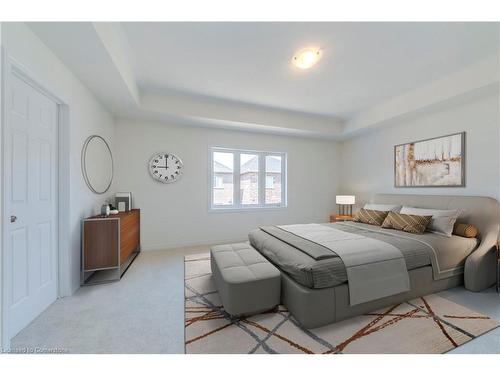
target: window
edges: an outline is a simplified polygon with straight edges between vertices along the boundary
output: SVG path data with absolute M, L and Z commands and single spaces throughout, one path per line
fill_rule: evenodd
M 234 157 L 232 153 L 226 152 L 213 152 L 212 155 L 213 162 L 212 167 L 212 173 L 214 185 L 212 189 L 212 201 L 214 206 L 232 206 L 234 197 L 233 190 L 233 173 Z M 216 184 L 217 179 L 221 184 Z
M 210 209 L 245 209 L 279 207 L 286 207 L 286 153 L 241 150 L 221 148 L 212 148 L 210 164 L 211 178 L 212 183 L 210 187 Z
M 274 178 L 275 177 L 271 176 L 266 175 L 266 189 L 273 189 L 274 187 Z
M 217 189 L 223 189 L 224 187 L 224 177 L 219 175 L 214 175 L 214 188 Z
M 265 200 L 266 204 L 280 204 L 282 195 L 283 194 L 282 187 L 282 178 L 283 174 L 282 171 L 283 159 L 281 155 L 266 155 L 265 158 L 266 187 L 265 196 Z

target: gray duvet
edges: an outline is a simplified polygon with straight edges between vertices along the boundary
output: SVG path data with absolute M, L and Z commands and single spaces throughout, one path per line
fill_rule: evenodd
M 425 266 L 432 265 L 435 279 L 446 278 L 463 272 L 463 267 L 466 257 L 473 251 L 477 244 L 477 240 L 455 236 L 449 238 L 431 233 L 417 235 L 378 227 L 366 224 L 350 222 L 346 223 L 324 224 L 331 225 L 340 230 L 361 235 L 386 242 L 398 248 L 403 255 L 408 270 L 414 269 Z M 249 236 L 250 244 L 280 269 L 300 284 L 310 288 L 324 288 L 339 285 L 347 281 L 347 275 L 345 267 L 341 259 L 333 252 L 332 257 L 320 257 L 316 259 L 310 255 L 315 251 L 313 247 L 318 245 L 299 237 L 295 238 L 281 234 L 271 227 L 264 227 L 250 232 Z M 311 247 L 305 252 L 304 247 Z

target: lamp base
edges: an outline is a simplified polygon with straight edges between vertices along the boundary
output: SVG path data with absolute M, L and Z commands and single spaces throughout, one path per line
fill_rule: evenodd
M 352 205 L 343 205 L 339 204 L 338 207 L 338 209 L 339 215 L 352 216 Z

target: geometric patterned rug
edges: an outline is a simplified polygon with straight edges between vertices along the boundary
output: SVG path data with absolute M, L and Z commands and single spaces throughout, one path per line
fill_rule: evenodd
M 189 354 L 272 353 L 314 353 L 333 354 L 354 353 L 361 354 L 422 353 L 433 354 L 444 353 L 469 341 L 480 335 L 500 326 L 497 321 L 436 295 L 430 295 L 315 329 L 304 329 L 283 306 L 254 316 L 233 319 L 223 309 L 211 276 L 209 253 L 185 256 L 185 352 Z

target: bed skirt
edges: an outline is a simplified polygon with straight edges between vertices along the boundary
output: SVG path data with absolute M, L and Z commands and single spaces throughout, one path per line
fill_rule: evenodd
M 353 306 L 349 306 L 349 292 L 347 283 L 332 287 L 320 289 L 311 289 L 299 284 L 282 272 L 281 301 L 286 306 L 295 318 L 306 328 L 315 328 L 392 305 L 418 297 L 452 288 L 463 284 L 463 274 L 457 275 L 442 280 L 434 280 L 432 266 L 426 266 L 409 271 L 410 285 L 410 290 L 406 292 Z

